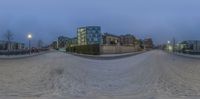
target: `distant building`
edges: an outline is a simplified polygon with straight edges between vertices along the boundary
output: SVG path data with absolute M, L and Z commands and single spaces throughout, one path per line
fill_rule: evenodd
M 17 50 L 24 49 L 25 48 L 25 44 L 24 43 L 12 42 L 11 45 L 11 49 L 13 50 Z
M 7 50 L 8 47 L 8 43 L 5 41 L 0 41 L 0 50 Z
M 129 34 L 125 34 L 127 35 L 122 35 L 118 38 L 120 38 L 120 44 L 124 46 L 135 46 L 136 39 L 133 35 Z
M 146 38 L 148 39 L 144 39 L 143 44 L 144 44 L 144 48 L 148 49 L 152 49 L 153 47 L 153 40 L 150 38 Z
M 67 42 L 66 44 L 68 44 L 65 46 L 70 47 L 77 46 L 78 42 L 77 37 L 73 38 L 70 38 Z
M 196 40 L 187 40 L 189 41 L 184 41 L 181 43 L 177 45 L 179 45 L 178 49 L 179 47 L 179 50 L 181 50 L 193 52 L 200 52 L 200 41 Z
M 77 29 L 78 44 L 79 45 L 88 45 L 97 44 L 101 44 L 102 38 L 101 31 L 101 27 L 99 26 L 88 26 L 84 27 L 81 27 Z
M 53 49 L 57 49 L 58 47 L 57 43 L 58 45 L 58 41 L 53 41 L 51 45 L 51 46 Z
M 120 40 L 119 36 L 107 33 L 104 33 L 102 37 L 103 39 L 103 44 L 106 45 L 119 45 L 120 44 Z
M 17 50 L 24 49 L 25 48 L 25 44 L 24 43 L 12 42 L 11 42 L 10 46 L 10 50 Z M 9 46 L 9 43 L 6 41 L 0 41 L 0 50 L 8 50 Z
M 67 39 L 68 41 L 70 38 L 62 36 L 61 36 L 59 37 L 58 38 L 58 48 L 65 48 L 66 46 Z

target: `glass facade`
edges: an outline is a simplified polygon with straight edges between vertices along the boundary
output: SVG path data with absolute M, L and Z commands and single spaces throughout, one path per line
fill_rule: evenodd
M 97 44 L 101 44 L 102 39 L 101 28 L 100 26 L 85 26 L 87 27 L 82 27 L 78 28 L 77 32 L 78 38 L 78 45 L 88 45 Z

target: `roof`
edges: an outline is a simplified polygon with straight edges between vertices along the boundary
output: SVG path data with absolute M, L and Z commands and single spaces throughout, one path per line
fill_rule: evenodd
M 119 37 L 119 36 L 107 33 L 104 33 L 103 37 L 104 36 L 108 36 Z
M 83 27 L 78 27 L 78 29 L 85 28 L 95 28 L 93 27 L 97 28 L 101 28 L 101 26 L 81 26 Z
M 196 42 L 200 43 L 200 41 L 198 40 L 186 40 L 188 41 L 183 41 L 179 44 L 189 44 L 196 43 Z

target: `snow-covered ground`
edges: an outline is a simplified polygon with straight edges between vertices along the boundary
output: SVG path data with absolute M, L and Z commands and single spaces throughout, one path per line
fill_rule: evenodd
M 60 52 L 53 52 L 45 54 L 38 56 L 25 58 L 21 59 L 5 60 L 0 60 L 0 99 L 200 99 L 200 60 L 184 57 L 169 54 L 158 50 L 154 50 L 141 54 L 125 58 L 112 60 L 95 60 L 83 58 Z

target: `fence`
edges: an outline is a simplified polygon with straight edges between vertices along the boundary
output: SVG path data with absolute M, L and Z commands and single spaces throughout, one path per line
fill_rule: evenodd
M 47 51 L 50 49 L 31 49 L 31 51 L 29 50 L 9 50 L 11 51 L 5 50 L 0 50 L 0 55 L 21 55 L 30 54 L 30 52 L 33 53 L 38 53 L 43 51 Z

